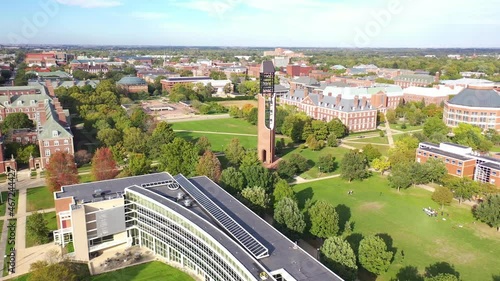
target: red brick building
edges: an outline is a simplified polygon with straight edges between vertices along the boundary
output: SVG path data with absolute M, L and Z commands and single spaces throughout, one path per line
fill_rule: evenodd
M 47 68 L 51 66 L 55 66 L 57 65 L 57 61 L 56 54 L 52 53 L 27 53 L 25 57 L 25 63 L 30 67 L 34 65 L 36 65 Z
M 288 65 L 286 69 L 287 75 L 291 77 L 305 76 L 309 76 L 309 72 L 310 74 L 313 69 L 311 66 L 299 65 Z
M 410 86 L 423 87 L 428 87 L 428 86 L 433 84 L 434 83 L 439 83 L 440 81 L 440 77 L 439 72 L 434 76 L 423 74 L 405 74 L 397 76 L 393 79 L 395 83 L 395 85 L 401 86 L 403 88 L 412 87 Z
M 419 143 L 419 146 L 416 151 L 416 161 L 420 163 L 424 163 L 430 158 L 441 159 L 445 164 L 449 175 L 469 178 L 484 183 L 490 183 L 500 188 L 500 159 L 480 155 L 480 154 L 473 151 L 472 148 L 450 143 L 432 144 L 434 143 Z
M 500 131 L 500 93 L 494 90 L 492 85 L 469 85 L 468 88 L 464 89 L 449 101 L 445 102 L 443 117 L 443 121 L 450 127 L 456 127 L 460 123 L 465 123 L 474 125 L 480 127 L 484 130 L 493 129 Z
M 127 92 L 127 93 L 131 93 L 148 92 L 148 86 L 145 80 L 141 78 L 135 77 L 124 77 L 116 83 L 117 88 L 121 89 Z

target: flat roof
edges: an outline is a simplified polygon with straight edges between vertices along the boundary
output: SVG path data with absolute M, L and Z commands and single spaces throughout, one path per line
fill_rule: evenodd
M 425 151 L 434 153 L 438 154 L 459 160 L 465 161 L 470 160 L 476 160 L 470 157 L 467 157 L 457 154 L 445 151 L 438 148 L 430 147 L 419 147 L 419 149 Z
M 206 195 L 234 219 L 265 246 L 269 249 L 270 256 L 258 260 L 270 272 L 281 269 L 285 270 L 298 281 L 306 281 L 329 280 L 333 281 L 342 279 L 335 274 L 293 242 L 244 205 L 207 177 L 194 177 L 189 180 L 202 192 Z

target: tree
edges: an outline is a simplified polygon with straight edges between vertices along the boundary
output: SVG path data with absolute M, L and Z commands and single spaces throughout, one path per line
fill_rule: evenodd
M 312 134 L 306 139 L 306 143 L 308 147 L 308 148 L 314 151 L 316 151 L 322 149 L 323 147 L 324 142 L 322 141 L 318 141 L 314 135 Z
M 46 261 L 38 261 L 30 265 L 30 271 L 31 271 L 27 280 L 30 281 L 58 281 L 62 280 L 69 281 L 76 281 L 80 278 L 86 278 L 78 274 L 78 269 L 74 265 L 67 261 L 62 261 L 64 262 L 50 264 Z
M 44 244 L 49 242 L 49 238 L 48 233 L 49 235 L 48 223 L 45 219 L 43 214 L 36 211 L 27 217 L 26 222 L 26 230 L 28 237 L 32 238 L 38 244 Z
M 382 156 L 382 155 L 378 149 L 376 148 L 371 144 L 366 144 L 362 149 L 362 153 L 365 155 L 368 162 L 369 163 L 371 163 L 374 159 L 379 158 Z
M 181 138 L 176 137 L 171 143 L 165 144 L 162 147 L 162 152 L 161 156 L 159 160 L 163 169 L 172 174 L 182 174 L 188 176 L 192 174 L 195 170 L 196 165 L 198 162 L 198 157 L 197 152 L 194 146 L 190 143 Z
M 119 172 L 116 161 L 114 159 L 112 153 L 110 149 L 105 147 L 97 149 L 92 159 L 91 175 L 95 181 L 107 180 L 115 178 Z
M 387 110 L 386 115 L 386 120 L 391 124 L 396 124 L 397 122 L 397 120 L 396 111 L 392 109 L 388 109 L 390 110 Z
M 75 153 L 74 157 L 77 167 L 80 167 L 90 162 L 92 158 L 92 155 L 86 150 L 79 150 Z
M 334 236 L 326 239 L 321 249 L 321 253 L 324 258 L 322 259 L 328 267 L 337 274 L 343 279 L 347 281 L 352 281 L 356 280 L 357 273 L 357 269 L 356 258 L 355 254 L 349 243 L 340 237 Z
M 439 134 L 445 135 L 449 132 L 449 128 L 446 125 L 442 120 L 442 118 L 438 117 L 431 117 L 426 120 L 423 126 L 423 133 L 428 137 L 436 133 L 441 133 Z
M 207 151 L 211 150 L 211 145 L 207 137 L 205 136 L 201 136 L 197 141 L 195 144 L 195 146 L 198 151 L 198 155 L 202 155 Z
M 448 205 L 452 202 L 453 198 L 453 192 L 449 189 L 447 187 L 437 186 L 432 196 L 432 200 L 441 205 L 441 209 L 443 209 L 444 205 Z
M 351 150 L 345 154 L 343 159 L 342 159 L 340 167 L 341 177 L 348 180 L 350 182 L 355 179 L 361 179 L 366 178 L 369 174 L 367 167 L 367 161 L 365 156 L 360 152 L 355 150 Z
M 279 226 L 279 228 L 290 234 L 294 235 L 301 234 L 304 232 L 306 225 L 303 214 L 299 209 L 296 201 L 291 198 L 285 197 L 276 204 L 274 211 L 274 219 Z
M 231 165 L 235 166 L 239 166 L 240 163 L 244 154 L 245 154 L 245 150 L 241 144 L 238 138 L 233 138 L 230 142 L 226 147 L 224 151 L 226 157 Z
M 123 144 L 126 149 L 130 152 L 135 153 L 140 153 L 146 150 L 146 145 L 148 141 L 147 139 L 147 135 L 140 130 L 139 128 L 131 127 L 132 128 L 127 128 L 124 132 Z
M 172 125 L 166 122 L 159 122 L 153 131 L 150 138 L 148 140 L 148 154 L 151 158 L 155 159 L 159 159 L 161 154 L 161 149 L 162 145 L 170 143 L 175 139 L 175 133 L 172 128 Z
M 241 195 L 245 200 L 247 205 L 258 214 L 262 214 L 268 207 L 270 200 L 264 188 L 259 186 L 255 186 L 253 187 L 248 187 L 244 189 L 241 191 Z
M 221 174 L 221 164 L 219 160 L 215 154 L 211 151 L 207 150 L 199 160 L 199 161 L 196 167 L 196 173 L 199 175 L 204 175 L 211 179 L 215 182 L 219 182 L 219 181 Z
M 496 227 L 498 232 L 500 229 L 500 195 L 496 194 L 497 195 L 492 195 L 488 196 L 486 200 L 481 203 L 477 207 L 474 211 L 474 214 L 476 218 L 492 227 Z
M 128 164 L 127 171 L 130 176 L 134 176 L 147 174 L 150 173 L 151 169 L 151 161 L 147 158 L 145 154 L 139 153 L 132 153 L 134 154 L 130 154 Z
M 64 152 L 58 151 L 51 155 L 49 159 L 49 163 L 46 167 L 46 183 L 52 193 L 53 192 L 60 191 L 62 186 L 75 184 L 79 182 L 78 173 L 74 158 L 71 154 Z
M 380 171 L 381 175 L 383 175 L 386 170 L 390 169 L 391 165 L 387 157 L 381 157 L 373 160 L 371 165 L 373 169 L 377 170 L 375 171 Z
M 444 181 L 444 185 L 448 187 L 454 193 L 454 197 L 458 199 L 460 205 L 464 200 L 470 200 L 475 195 L 479 193 L 480 189 L 478 182 L 468 178 L 464 177 L 464 178 L 449 176 Z
M 273 193 L 273 200 L 275 205 L 275 207 L 278 202 L 284 198 L 290 198 L 295 200 L 295 194 L 293 190 L 290 186 L 287 181 L 283 179 L 279 179 L 275 185 Z
M 459 123 L 457 127 L 453 129 L 454 136 L 452 141 L 458 144 L 471 147 L 475 150 L 485 151 L 489 151 L 492 146 L 492 142 L 486 139 L 486 138 L 482 133 L 482 129 L 473 125 L 465 123 Z
M 318 200 L 308 211 L 311 223 L 311 227 L 310 230 L 311 234 L 316 236 L 320 238 L 325 238 L 338 235 L 339 230 L 339 217 L 333 205 L 323 200 Z
M 235 167 L 230 167 L 222 171 L 220 179 L 220 184 L 227 190 L 234 194 L 241 191 L 244 187 L 246 183 L 245 178 L 242 172 L 238 171 Z
M 323 141 L 326 140 L 329 133 L 327 124 L 323 121 L 319 120 L 312 120 L 311 124 L 314 134 L 315 138 L 319 141 Z
M 426 183 L 431 182 L 433 183 L 438 182 L 436 183 L 441 183 L 443 179 L 448 173 L 447 169 L 443 161 L 439 159 L 431 158 L 430 158 L 423 164 L 422 165 L 423 172 L 425 175 L 425 182 L 422 183 Z
M 275 177 L 273 173 L 269 170 L 265 168 L 259 163 L 254 165 L 248 166 L 244 166 L 240 167 L 240 170 L 244 175 L 248 186 L 256 186 L 263 187 L 266 191 L 270 191 L 275 181 Z
M 460 279 L 456 276 L 452 274 L 448 273 L 441 273 L 437 275 L 432 277 L 425 278 L 425 281 L 460 281 Z
M 415 152 L 419 144 L 419 140 L 411 135 L 405 134 L 400 139 L 396 141 L 394 147 L 389 150 L 389 161 L 391 164 L 404 163 L 411 163 L 415 161 Z
M 33 144 L 27 144 L 29 145 L 24 145 L 17 149 L 16 158 L 17 162 L 19 163 L 28 164 L 29 162 L 30 157 L 32 157 L 36 158 L 40 156 L 39 153 L 39 148 L 37 145 Z
M 290 163 L 291 163 L 296 166 L 297 170 L 298 173 L 302 173 L 308 170 L 309 169 L 309 165 L 307 159 L 301 155 L 297 153 L 294 153 L 290 155 L 289 159 Z
M 2 124 L 2 130 L 5 131 L 12 129 L 34 128 L 34 124 L 32 120 L 30 120 L 27 114 L 20 112 L 16 113 L 11 113 L 6 116 L 5 119 Z
M 288 180 L 293 178 L 297 173 L 297 166 L 292 163 L 286 160 L 281 160 L 278 164 L 277 170 L 276 170 L 278 174 L 280 177 Z
M 337 147 L 339 143 L 339 142 L 335 134 L 333 133 L 332 133 L 328 136 L 327 141 L 327 145 L 330 147 Z
M 319 157 L 318 164 L 319 171 L 322 172 L 328 173 L 333 172 L 336 168 L 337 167 L 336 158 L 331 154 L 327 154 Z
M 328 131 L 331 134 L 335 135 L 335 136 L 337 139 L 345 137 L 347 135 L 348 131 L 347 127 L 343 124 L 341 120 L 337 118 L 336 118 L 334 119 L 333 119 L 327 123 Z
M 209 77 L 214 80 L 223 80 L 227 79 L 227 77 L 225 73 L 221 71 L 219 71 L 213 70 L 215 71 L 211 71 Z
M 387 270 L 390 265 L 393 255 L 393 253 L 387 250 L 387 246 L 384 241 L 380 237 L 376 236 L 369 236 L 361 240 L 359 247 L 358 255 L 359 262 L 365 269 L 374 274 L 379 275 Z
M 122 141 L 122 135 L 119 129 L 105 128 L 103 129 L 99 129 L 97 135 L 97 139 L 104 145 L 108 147 L 110 147 L 115 146 L 118 142 Z
M 409 187 L 413 184 L 412 168 L 412 164 L 403 162 L 392 166 L 391 174 L 388 176 L 389 184 L 392 188 L 397 188 L 398 192 L 399 192 L 401 188 L 405 189 Z

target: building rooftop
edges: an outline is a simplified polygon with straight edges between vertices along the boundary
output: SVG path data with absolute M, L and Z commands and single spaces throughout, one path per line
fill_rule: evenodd
M 67 186 L 63 187 L 61 192 L 55 193 L 55 198 L 61 198 L 74 197 L 77 202 L 90 202 L 116 198 L 125 192 L 125 189 L 136 192 L 153 200 L 176 212 L 197 225 L 209 234 L 239 260 L 255 278 L 260 280 L 259 274 L 265 269 L 269 272 L 284 270 L 298 281 L 310 281 L 327 280 L 336 281 L 342 279 L 335 274 L 257 215 L 211 180 L 204 176 L 187 179 L 180 175 L 173 177 L 167 173 L 154 174 Z M 229 235 L 213 215 L 209 205 L 201 204 L 195 200 L 190 207 L 177 202 L 178 193 L 182 192 L 186 195 L 192 194 L 193 190 L 201 194 L 212 202 L 269 251 L 269 256 L 254 258 L 249 251 L 243 248 L 243 242 Z M 179 189 L 173 190 L 169 186 L 178 185 Z
M 454 97 L 447 102 L 450 104 L 473 107 L 500 108 L 500 93 L 499 93 L 492 89 L 481 89 L 468 88 L 464 89 Z
M 472 160 L 472 158 L 458 154 L 442 150 L 437 147 L 436 148 L 434 144 L 433 147 L 421 146 L 418 148 L 421 150 L 429 152 L 438 154 L 444 156 L 452 158 L 463 161 Z
M 126 85 L 145 85 L 146 83 L 147 82 L 143 79 L 138 77 L 137 77 L 128 76 L 124 77 L 117 82 L 117 84 Z

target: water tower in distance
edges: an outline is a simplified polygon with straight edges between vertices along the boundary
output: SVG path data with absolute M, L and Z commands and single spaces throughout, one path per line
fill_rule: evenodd
M 258 156 L 261 162 L 267 165 L 269 165 L 273 163 L 275 159 L 275 123 L 276 101 L 276 95 L 274 90 L 275 76 L 275 71 L 273 63 L 270 61 L 264 61 L 261 66 L 260 75 L 260 93 L 258 96 Z

